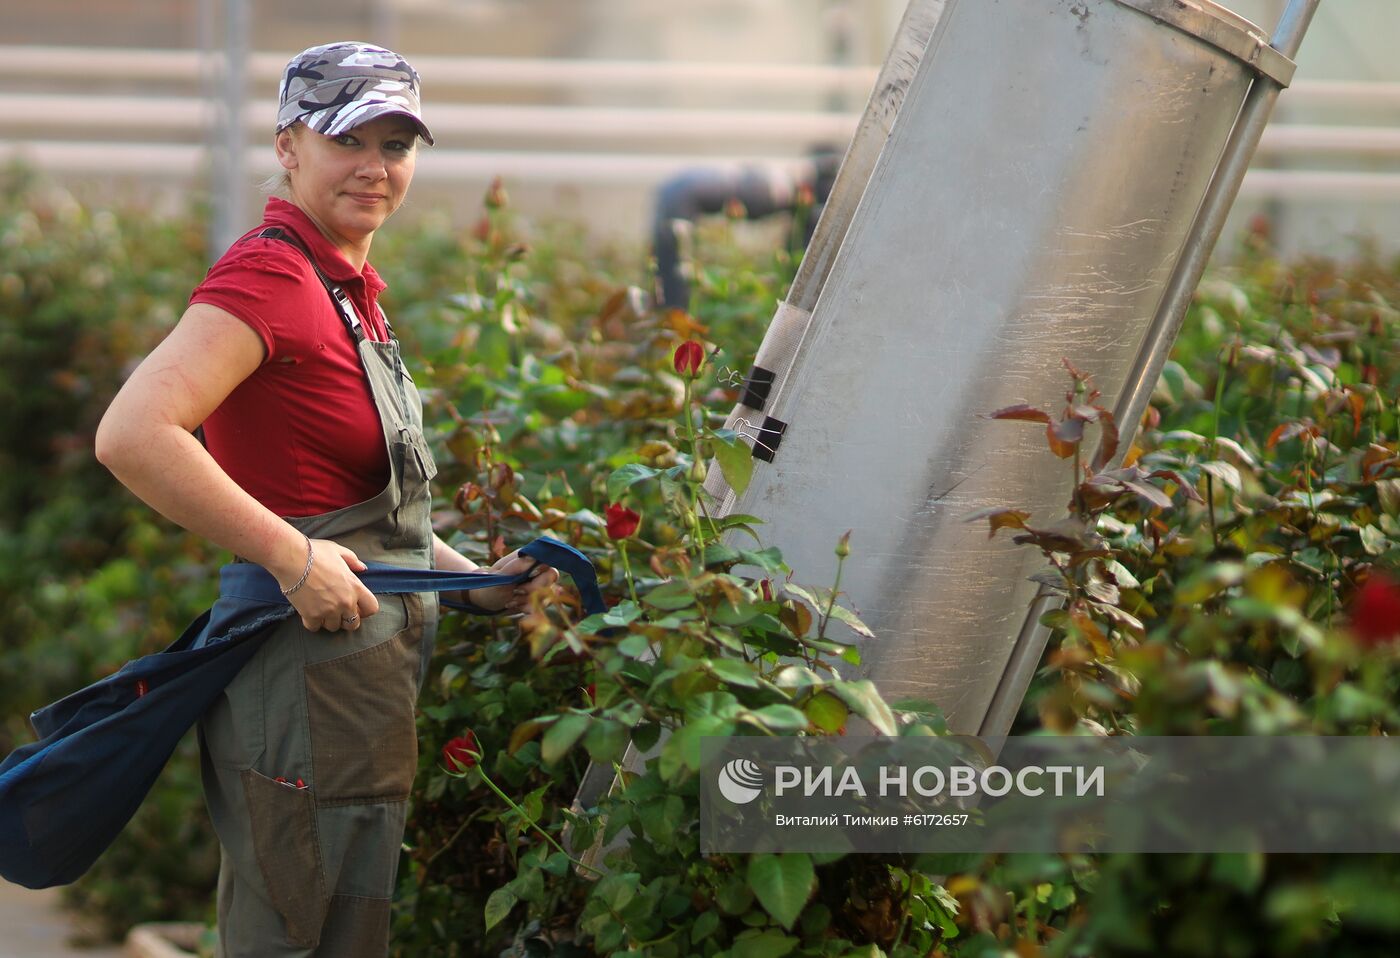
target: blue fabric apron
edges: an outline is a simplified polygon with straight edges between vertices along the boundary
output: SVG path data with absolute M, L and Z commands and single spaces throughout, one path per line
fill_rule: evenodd
M 131 661 L 118 672 L 33 713 L 30 720 L 40 740 L 13 751 L 0 766 L 0 878 L 34 889 L 76 881 L 113 841 L 138 808 L 181 739 L 257 650 L 272 628 L 295 613 L 270 573 L 253 563 L 231 563 L 220 570 L 220 600 L 196 619 L 166 650 Z M 530 576 L 398 568 L 372 563 L 359 577 L 376 594 L 458 591 L 517 584 Z M 591 562 L 566 543 L 541 536 L 518 551 L 573 578 L 588 615 L 606 610 Z M 445 606 L 481 612 L 470 605 L 447 600 Z

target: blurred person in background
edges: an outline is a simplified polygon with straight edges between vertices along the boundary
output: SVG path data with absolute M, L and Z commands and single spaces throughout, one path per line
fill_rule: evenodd
M 421 403 L 377 295 L 386 287 L 367 259 L 375 232 L 405 199 L 420 141 L 433 142 L 421 114 L 418 73 L 397 54 L 367 43 L 339 42 L 309 48 L 289 61 L 281 81 L 274 143 L 284 198 L 269 197 L 262 224 L 235 243 L 211 268 L 178 324 L 120 388 L 98 429 L 97 456 L 119 480 L 163 516 L 272 573 L 297 614 L 280 624 L 199 723 L 206 802 L 223 850 L 217 904 L 220 957 L 317 956 L 381 958 L 388 952 L 389 909 L 417 756 L 414 707 L 430 656 L 439 610 L 434 593 L 374 596 L 354 574 L 372 560 L 399 566 L 470 571 L 478 567 L 434 535 L 430 522 L 432 457 L 422 431 Z M 558 575 L 541 565 L 526 585 L 470 591 L 467 599 L 482 611 L 519 612 Z M 515 574 L 531 568 L 532 559 L 511 554 L 492 569 Z
M 807 160 L 792 170 L 773 166 L 757 165 L 696 167 L 683 170 L 661 183 L 656 190 L 651 227 L 651 242 L 656 271 L 655 300 L 662 308 L 690 309 L 691 281 L 688 264 L 682 263 L 681 236 L 690 232 L 703 216 L 723 213 L 735 219 L 760 220 L 782 213 L 794 216 L 786 243 L 793 256 L 799 256 L 808 246 L 833 185 L 843 154 L 835 147 L 820 144 L 809 149 Z

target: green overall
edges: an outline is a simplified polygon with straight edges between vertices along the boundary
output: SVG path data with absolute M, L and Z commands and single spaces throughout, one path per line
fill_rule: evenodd
M 323 958 L 384 958 L 388 952 L 389 910 L 417 755 L 414 708 L 430 657 L 438 617 L 438 597 L 432 593 L 378 596 L 381 608 L 355 631 L 309 632 L 296 616 L 279 626 L 201 720 L 202 771 L 207 804 L 222 850 L 217 902 L 220 958 L 319 956 Z M 392 335 L 386 344 L 365 338 L 356 324 L 352 330 L 384 432 L 392 472 L 384 490 L 369 500 L 322 515 L 286 520 L 309 537 L 336 540 L 364 560 L 416 568 L 434 567 L 428 481 L 436 471 L 422 432 L 421 402 Z

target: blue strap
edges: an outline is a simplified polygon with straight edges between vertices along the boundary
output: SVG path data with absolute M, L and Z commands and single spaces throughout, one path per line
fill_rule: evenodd
M 533 570 L 511 575 L 485 572 L 458 572 L 430 569 L 411 569 L 370 562 L 367 570 L 358 574 L 368 589 L 377 594 L 455 591 L 513 585 L 526 581 Z M 586 614 L 598 614 L 606 611 L 594 568 L 590 560 L 573 546 L 548 537 L 539 537 L 520 549 L 520 553 L 571 577 L 579 591 Z M 288 605 L 275 578 L 261 566 L 249 563 L 234 563 L 221 568 L 221 595 L 243 598 L 271 605 Z M 495 615 L 500 613 L 462 602 L 444 599 L 443 605 L 476 614 Z

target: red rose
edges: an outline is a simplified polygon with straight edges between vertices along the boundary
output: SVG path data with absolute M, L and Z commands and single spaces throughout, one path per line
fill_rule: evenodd
M 613 540 L 625 539 L 633 535 L 637 530 L 640 520 L 640 514 L 617 503 L 607 505 L 605 512 L 607 535 Z
M 693 340 L 688 340 L 677 347 L 673 359 L 674 367 L 677 372 L 688 377 L 693 377 L 697 375 L 704 361 L 704 350 L 700 343 Z
M 589 683 L 585 688 L 586 701 L 590 706 L 596 704 L 596 683 Z
M 1400 586 L 1386 576 L 1373 571 L 1363 586 L 1353 599 L 1351 611 L 1353 633 L 1364 646 L 1373 647 L 1400 638 Z
M 480 753 L 480 748 L 473 732 L 469 730 L 463 736 L 455 737 L 446 743 L 442 749 L 442 755 L 445 765 L 453 771 L 463 771 L 477 764 Z

